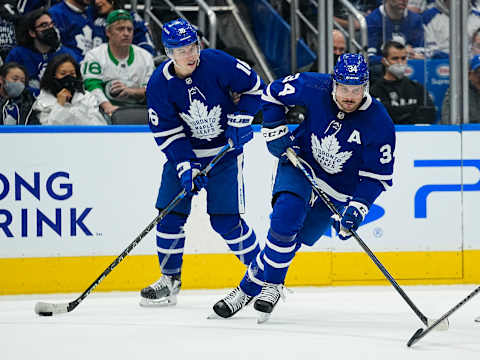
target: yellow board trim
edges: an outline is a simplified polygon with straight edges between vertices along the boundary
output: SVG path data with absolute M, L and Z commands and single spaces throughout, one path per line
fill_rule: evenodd
M 105 269 L 115 259 L 114 255 L 89 257 L 25 258 L 0 259 L 0 295 L 16 294 L 83 292 Z M 401 284 L 460 284 L 480 282 L 480 250 L 470 250 L 461 252 L 384 252 L 375 254 L 394 278 Z M 333 286 L 356 285 L 384 285 L 388 282 L 369 257 L 363 253 L 301 252 L 294 259 L 286 280 L 287 286 Z M 237 286 L 246 268 L 232 254 L 186 254 L 184 258 L 182 277 L 182 289 L 201 289 L 228 288 Z M 157 256 L 138 255 L 125 258 L 99 286 L 96 291 L 133 291 L 138 290 L 158 279 L 160 275 Z

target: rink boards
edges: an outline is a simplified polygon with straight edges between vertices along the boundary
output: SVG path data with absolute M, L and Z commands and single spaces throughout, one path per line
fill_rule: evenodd
M 2 156 L 0 170 L 0 294 L 67 292 L 83 291 L 133 240 L 156 215 L 154 205 L 164 160 L 146 126 L 105 127 L 0 127 L 0 149 Z M 417 284 L 474 283 L 480 281 L 480 239 L 477 228 L 480 197 L 480 126 L 470 125 L 462 128 L 454 126 L 414 126 L 398 127 L 394 187 L 379 197 L 358 233 L 400 283 Z M 287 278 L 288 285 L 342 285 L 387 283 L 381 273 L 353 239 L 343 242 L 328 232 L 311 248 L 303 248 L 294 261 Z M 236 285 L 243 272 L 243 266 L 228 252 L 223 240 L 210 229 L 208 217 L 205 213 L 205 193 L 201 193 L 194 201 L 192 214 L 186 228 L 187 238 L 182 279 L 184 288 L 221 288 Z M 256 131 L 254 140 L 245 147 L 246 218 L 262 243 L 267 231 L 270 208 L 271 177 L 275 159 L 269 155 L 260 134 Z M 135 290 L 160 277 L 153 230 L 99 286 L 99 290 Z

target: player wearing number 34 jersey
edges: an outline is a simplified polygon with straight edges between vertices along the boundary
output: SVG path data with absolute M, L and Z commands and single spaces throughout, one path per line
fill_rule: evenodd
M 265 243 L 265 247 L 251 264 L 238 288 L 214 305 L 214 310 L 219 316 L 230 317 L 242 308 L 236 300 L 241 293 L 250 298 L 257 296 L 253 307 L 260 312 L 261 319 L 266 320 L 283 293 L 285 276 L 297 250 L 304 244 L 311 247 L 332 224 L 335 228 L 341 240 L 345 240 L 351 236 L 350 230 L 357 230 L 371 206 L 380 193 L 392 185 L 394 163 L 395 133 L 392 121 L 383 105 L 368 94 L 368 67 L 362 56 L 357 54 L 343 54 L 336 65 L 333 76 L 327 74 L 309 73 L 295 74 L 273 82 L 264 91 L 262 96 L 264 121 L 262 130 L 269 152 L 279 158 L 273 190 L 272 211 L 269 231 Z M 342 218 L 332 219 L 330 211 L 323 202 L 312 197 L 311 185 L 302 172 L 296 168 L 287 160 L 285 153 L 287 148 L 292 148 L 300 157 L 314 177 L 316 184 L 343 213 Z M 286 124 L 285 113 L 288 108 L 295 105 L 303 105 L 308 111 L 304 121 L 291 134 Z

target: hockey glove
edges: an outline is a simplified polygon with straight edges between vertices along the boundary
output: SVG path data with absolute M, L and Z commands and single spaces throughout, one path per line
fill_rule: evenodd
M 286 152 L 287 148 L 291 147 L 297 154 L 300 148 L 294 144 L 294 137 L 286 125 L 281 125 L 273 129 L 267 128 L 262 128 L 262 134 L 266 141 L 269 152 L 276 157 L 280 158 L 281 161 L 289 162 L 286 156 Z
M 188 196 L 192 196 L 197 194 L 202 188 L 206 187 L 208 180 L 207 176 L 201 174 L 201 164 L 192 162 L 186 161 L 177 165 L 177 173 L 180 180 L 181 185 L 185 190 Z
M 341 218 L 339 216 L 335 215 L 332 216 L 333 220 L 333 225 L 338 235 L 341 240 L 345 240 L 349 239 L 352 235 L 351 230 L 356 231 L 359 227 L 368 212 L 368 207 L 364 204 L 360 202 L 351 200 L 349 203 Z
M 254 117 L 246 113 L 242 112 L 236 112 L 233 114 L 228 114 L 227 117 L 228 121 L 227 122 L 228 126 L 225 132 L 226 137 L 231 139 L 233 143 L 235 148 L 240 148 L 249 141 L 253 138 L 253 130 L 251 126 Z

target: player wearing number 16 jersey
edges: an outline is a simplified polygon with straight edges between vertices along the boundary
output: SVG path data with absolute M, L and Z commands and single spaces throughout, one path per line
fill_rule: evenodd
M 207 192 L 207 209 L 212 227 L 225 241 L 232 252 L 247 266 L 260 250 L 255 234 L 240 215 L 244 212 L 243 157 L 243 145 L 253 138 L 251 123 L 255 114 L 260 110 L 263 82 L 249 65 L 223 52 L 212 49 L 200 50 L 197 32 L 185 19 L 178 19 L 165 24 L 163 28 L 162 39 L 166 52 L 170 59 L 159 66 L 151 77 L 146 91 L 150 125 L 155 141 L 167 159 L 163 172 L 156 207 L 162 210 L 183 188 L 188 195 L 157 225 L 157 250 L 162 276 L 159 280 L 141 291 L 142 305 L 173 305 L 180 288 L 180 278 L 185 240 L 184 225 L 190 212 L 192 198 L 203 186 Z M 210 172 L 207 179 L 203 176 L 194 177 L 226 144 L 229 138 L 234 146 Z M 232 99 L 232 93 L 241 94 L 237 104 Z
M 273 82 L 265 89 L 262 97 L 264 121 L 262 131 L 269 151 L 279 159 L 273 190 L 273 209 L 265 247 L 250 265 L 239 286 L 226 297 L 214 305 L 214 310 L 219 316 L 230 317 L 243 307 L 237 300 L 243 296 L 250 298 L 257 296 L 253 307 L 260 312 L 260 321 L 267 319 L 280 297 L 284 295 L 284 282 L 287 271 L 298 249 L 304 244 L 310 246 L 317 241 L 332 223 L 343 241 L 351 236 L 350 230 L 356 230 L 377 197 L 392 184 L 395 142 L 395 133 L 392 121 L 383 105 L 368 94 L 368 68 L 363 56 L 356 54 L 343 54 L 336 64 L 333 75 L 310 73 L 295 74 Z M 316 180 L 317 186 L 325 192 L 339 209 L 345 210 L 341 219 L 332 219 L 330 211 L 323 202 L 312 197 L 311 185 L 304 175 L 286 159 L 285 152 L 288 147 L 293 148 L 309 167 Z M 303 105 L 307 110 L 307 116 L 294 132 L 290 134 L 285 117 L 286 109 L 295 105 Z

